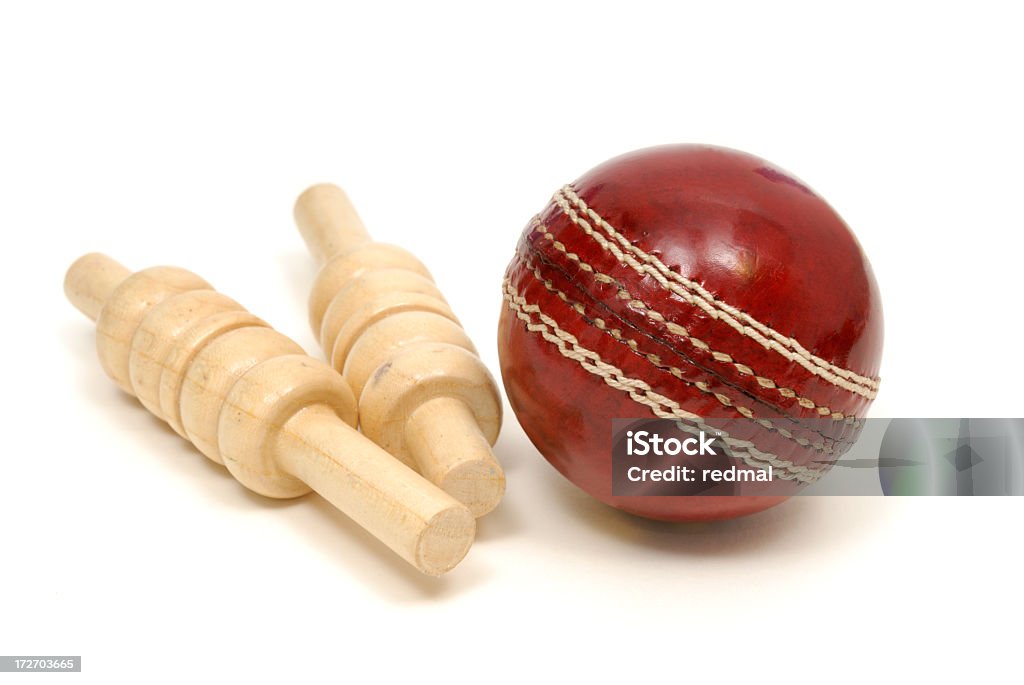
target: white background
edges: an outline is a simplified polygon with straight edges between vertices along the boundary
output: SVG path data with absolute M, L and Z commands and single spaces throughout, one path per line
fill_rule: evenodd
M 508 681 L 738 680 L 1020 679 L 1022 500 L 797 499 L 758 517 L 712 525 L 663 525 L 630 518 L 591 500 L 559 477 L 532 448 L 510 412 L 496 450 L 508 471 L 508 497 L 482 524 L 477 542 L 462 565 L 441 580 L 424 579 L 316 497 L 279 504 L 251 494 L 116 389 L 96 364 L 91 325 L 62 298 L 63 271 L 81 253 L 103 250 L 134 269 L 161 263 L 191 268 L 318 354 L 304 314 L 314 268 L 291 221 L 292 200 L 310 183 L 329 180 L 344 185 L 376 238 L 405 245 L 428 264 L 493 371 L 502 273 L 522 227 L 559 186 L 615 153 L 666 142 L 710 142 L 752 151 L 797 174 L 831 202 L 854 229 L 875 266 L 887 315 L 884 381 L 874 416 L 1020 416 L 1021 171 L 1023 165 L 1020 20 L 1004 5 L 972 2 L 965 9 L 864 3 L 749 6 L 619 3 L 391 4 L 169 4 L 162 12 L 126 3 L 5 3 L 0 11 L 0 228 L 3 232 L 3 453 L 0 474 L 0 654 L 83 654 L 83 674 L 43 677 L 107 682 L 181 678 L 191 673 L 267 681 Z

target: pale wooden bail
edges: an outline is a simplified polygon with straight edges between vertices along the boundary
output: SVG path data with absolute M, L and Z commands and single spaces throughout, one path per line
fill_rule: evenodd
M 335 186 L 319 184 L 304 192 L 296 202 L 294 218 L 312 253 L 323 263 L 310 295 L 310 321 L 332 366 L 343 374 L 358 395 L 363 433 L 466 505 L 478 517 L 494 509 L 504 494 L 505 476 L 491 449 L 497 438 L 501 420 L 501 402 L 497 387 L 426 268 L 413 256 L 401 248 L 372 241 L 344 192 Z
M 315 490 L 425 575 L 439 575 L 453 568 L 466 555 L 475 535 L 475 519 L 467 507 L 399 461 L 356 430 L 358 405 L 346 381 L 328 366 L 305 355 L 300 347 L 190 272 L 172 267 L 158 267 L 132 273 L 106 256 L 92 254 L 75 261 L 66 275 L 65 290 L 73 304 L 97 323 L 97 348 L 103 368 L 123 389 L 139 398 L 152 413 L 168 422 L 210 459 L 225 466 L 242 485 L 267 497 L 290 498 Z

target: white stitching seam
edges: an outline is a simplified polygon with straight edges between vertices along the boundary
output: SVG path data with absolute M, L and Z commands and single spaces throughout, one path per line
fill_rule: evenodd
M 802 466 L 757 449 L 752 442 L 730 437 L 725 431 L 706 425 L 697 415 L 682 409 L 679 403 L 656 392 L 643 380 L 626 376 L 620 369 L 603 361 L 598 354 L 581 346 L 573 335 L 564 330 L 550 317 L 543 313 L 537 305 L 529 304 L 506 279 L 504 283 L 504 295 L 509 307 L 531 332 L 538 333 L 547 341 L 556 347 L 561 355 L 577 362 L 588 372 L 601 378 L 609 386 L 627 393 L 633 401 L 646 406 L 658 417 L 668 419 L 683 419 L 708 432 L 720 433 L 722 440 L 730 447 L 731 454 L 750 466 L 761 468 L 770 465 L 778 471 L 778 478 L 810 483 L 819 479 L 827 469 L 828 465 Z M 539 317 L 540 324 L 533 320 L 533 313 Z
M 617 289 L 617 298 L 628 301 L 630 306 L 641 311 L 645 316 L 663 324 L 669 332 L 682 338 L 703 352 L 711 355 L 714 360 L 733 365 L 740 374 L 753 376 L 761 387 L 776 390 L 784 397 L 796 400 L 801 407 L 816 411 L 819 415 L 859 427 L 860 423 L 855 416 L 836 411 L 826 406 L 819 406 L 811 399 L 798 395 L 793 389 L 778 385 L 771 379 L 760 375 L 750 366 L 736 361 L 728 354 L 712 349 L 705 341 L 690 335 L 686 328 L 670 320 L 663 314 L 632 295 L 621 282 L 603 273 L 584 261 L 575 253 L 569 252 L 564 244 L 556 239 L 538 217 L 534 217 L 531 224 L 543 230 L 544 238 L 551 241 L 553 246 L 579 265 L 582 270 L 592 274 L 598 282 L 614 285 Z
M 805 448 L 810 448 L 830 455 L 835 454 L 834 449 L 821 441 L 813 442 L 805 438 L 797 436 L 787 429 L 776 425 L 769 419 L 755 417 L 752 410 L 745 406 L 735 403 L 730 397 L 712 390 L 707 383 L 700 381 L 691 381 L 685 378 L 682 369 L 663 362 L 658 355 L 641 351 L 637 340 L 626 335 L 618 328 L 609 328 L 602 318 L 590 317 L 595 327 L 607 333 L 614 339 L 626 345 L 653 365 L 668 372 L 674 377 L 689 385 L 693 385 L 702 393 L 712 396 L 721 404 L 734 410 L 744 417 L 753 421 L 770 431 L 775 432 Z M 543 284 L 548 291 L 555 295 L 582 316 L 587 316 L 583 303 L 571 299 L 562 291 L 557 289 L 550 280 L 544 278 L 537 266 L 532 271 L 537 280 Z
M 799 364 L 812 373 L 837 386 L 873 400 L 878 386 L 878 380 L 865 377 L 837 366 L 810 353 L 794 339 L 786 337 L 733 306 L 716 299 L 700 285 L 671 270 L 655 256 L 647 253 L 632 244 L 613 227 L 590 208 L 567 185 L 553 196 L 553 200 L 572 221 L 605 250 L 611 252 L 619 261 L 627 264 L 639 273 L 651 275 L 664 288 L 678 295 L 687 302 L 699 307 L 714 319 L 723 321 L 740 334 L 752 338 L 767 349 L 773 350 L 788 360 Z M 599 225 L 617 242 L 625 247 L 630 254 L 624 253 L 616 244 L 597 232 L 570 204 L 570 200 Z M 640 257 L 642 263 L 632 255 Z

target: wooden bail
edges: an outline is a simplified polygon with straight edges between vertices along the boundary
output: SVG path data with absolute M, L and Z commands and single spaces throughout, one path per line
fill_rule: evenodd
M 297 497 L 313 489 L 420 571 L 438 576 L 453 568 L 467 553 L 475 534 L 475 519 L 467 508 L 359 433 L 354 427 L 357 421 L 356 401 L 346 381 L 326 365 L 305 355 L 298 345 L 253 316 L 191 272 L 166 266 L 132 273 L 109 257 L 92 253 L 76 261 L 67 272 L 64 291 L 78 309 L 97 322 L 97 346 L 104 369 L 120 385 L 199 448 L 210 459 L 226 466 L 233 476 L 251 490 L 273 498 Z
M 297 200 L 294 214 L 299 229 L 314 256 L 323 264 L 310 296 L 310 321 L 332 366 L 343 374 L 358 394 L 362 430 L 369 438 L 468 506 L 475 515 L 482 516 L 495 508 L 505 492 L 505 476 L 491 449 L 499 433 L 502 409 L 497 387 L 426 268 L 414 256 L 401 248 L 372 241 L 345 193 L 334 185 L 318 185 L 306 190 Z

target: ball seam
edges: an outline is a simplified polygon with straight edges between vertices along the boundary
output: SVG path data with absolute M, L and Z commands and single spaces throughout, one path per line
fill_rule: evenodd
M 751 338 L 767 349 L 771 349 L 788 360 L 799 364 L 812 373 L 841 388 L 873 400 L 880 382 L 840 367 L 811 353 L 792 337 L 787 337 L 735 307 L 717 299 L 698 284 L 669 269 L 661 260 L 632 244 L 609 223 L 583 201 L 568 185 L 555 193 L 552 200 L 575 225 L 607 251 L 642 275 L 650 275 L 664 288 L 681 297 L 688 303 L 699 307 L 715 320 L 721 320 L 738 333 Z M 574 204 L 613 238 L 613 242 L 596 231 L 574 208 Z M 620 249 L 616 242 L 624 246 L 631 255 Z
M 667 372 L 677 379 L 712 397 L 722 405 L 732 409 L 745 418 L 752 420 L 768 430 L 774 432 L 804 448 L 811 448 L 815 451 L 831 455 L 836 454 L 835 449 L 821 441 L 813 442 L 805 438 L 796 436 L 788 429 L 778 426 L 769 419 L 762 417 L 756 417 L 751 409 L 735 402 L 728 396 L 713 390 L 706 382 L 686 380 L 681 368 L 663 362 L 657 355 L 641 351 L 637 340 L 626 335 L 618 328 L 609 328 L 602 318 L 590 317 L 593 326 L 604 332 L 617 341 L 625 344 L 634 352 L 654 366 Z M 545 278 L 538 267 L 527 261 L 526 268 L 532 268 L 533 275 L 549 291 L 582 316 L 586 317 L 585 305 L 571 298 L 552 284 L 551 280 Z M 849 445 L 853 443 L 839 439 L 830 439 L 835 443 Z
M 538 217 L 534 217 L 533 224 L 543 231 L 543 237 L 551 241 L 556 250 L 564 253 L 568 259 L 579 264 L 581 269 L 592 274 L 596 281 L 614 286 L 617 290 L 617 298 L 624 300 L 649 318 L 664 325 L 669 332 L 685 340 L 702 352 L 711 355 L 715 361 L 733 365 L 740 374 L 752 376 L 761 387 L 777 391 L 783 397 L 796 400 L 801 407 L 817 412 L 821 416 L 844 422 L 858 428 L 861 424 L 857 417 L 833 409 L 825 405 L 819 405 L 811 399 L 800 395 L 793 389 L 779 385 L 773 380 L 757 373 L 750 365 L 739 362 L 727 353 L 714 349 L 703 340 L 691 335 L 685 327 L 672 321 L 664 314 L 633 295 L 621 282 L 584 261 L 575 253 L 569 252 L 564 243 L 558 241 L 548 228 Z
M 799 465 L 770 453 L 761 451 L 750 441 L 733 438 L 725 431 L 710 426 L 703 422 L 699 416 L 683 409 L 679 403 L 654 391 L 645 381 L 627 376 L 622 370 L 606 362 L 595 352 L 580 345 L 575 337 L 560 327 L 553 319 L 542 312 L 538 306 L 522 298 L 507 278 L 504 284 L 504 297 L 510 310 L 526 324 L 527 330 L 538 334 L 557 348 L 561 355 L 577 362 L 588 372 L 601 378 L 607 385 L 627 393 L 632 400 L 647 407 L 658 417 L 668 419 L 680 419 L 690 422 L 702 430 L 719 434 L 725 443 L 731 447 L 731 454 L 750 466 L 761 468 L 770 465 L 779 472 L 778 477 L 783 479 L 811 483 L 819 479 L 831 465 L 831 462 L 817 462 L 810 466 Z M 534 321 L 532 314 L 537 314 L 540 323 Z

